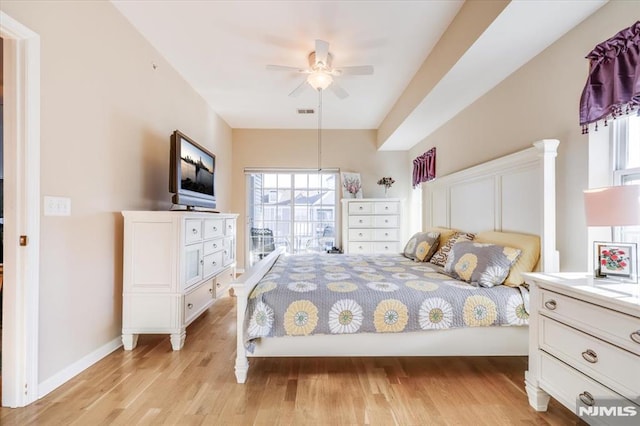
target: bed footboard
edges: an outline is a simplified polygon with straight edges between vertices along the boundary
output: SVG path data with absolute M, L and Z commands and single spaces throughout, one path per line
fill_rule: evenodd
M 237 352 L 235 366 L 235 372 L 237 383 L 245 383 L 249 366 L 244 339 L 244 328 L 247 299 L 260 280 L 269 270 L 278 257 L 285 252 L 284 248 L 280 247 L 256 264 L 238 279 L 231 284 L 237 299 Z

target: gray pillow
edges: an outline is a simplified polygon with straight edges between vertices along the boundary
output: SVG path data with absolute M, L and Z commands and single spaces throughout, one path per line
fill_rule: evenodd
M 409 240 L 405 246 L 403 253 L 404 256 L 415 261 L 422 262 L 429 261 L 437 249 L 439 236 L 439 232 L 416 232 Z
M 473 242 L 458 242 L 452 246 L 445 268 L 445 272 L 454 278 L 484 287 L 491 287 L 502 284 L 509 273 L 511 267 L 522 252 L 518 249 L 493 244 Z

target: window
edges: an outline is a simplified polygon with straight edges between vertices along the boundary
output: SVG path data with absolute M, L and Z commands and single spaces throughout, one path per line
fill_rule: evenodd
M 640 116 L 634 114 L 615 120 L 612 130 L 613 142 L 613 181 L 614 185 L 623 185 L 640 184 Z M 614 229 L 615 240 L 623 242 L 634 242 L 640 244 L 640 226 L 628 226 L 624 227 L 618 227 Z
M 338 173 L 334 171 L 246 171 L 247 179 L 248 209 L 248 226 L 247 233 L 249 240 L 247 245 L 249 266 L 259 260 L 277 247 L 285 247 L 288 253 L 299 253 L 308 251 L 329 249 L 335 245 L 336 216 Z

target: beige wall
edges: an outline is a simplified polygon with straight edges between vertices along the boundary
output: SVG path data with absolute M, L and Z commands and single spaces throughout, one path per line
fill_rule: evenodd
M 584 57 L 595 45 L 635 22 L 640 14 L 640 2 L 624 1 L 612 1 L 548 48 L 487 94 L 481 98 L 412 149 L 411 154 L 415 156 L 429 147 L 437 146 L 437 175 L 444 175 L 493 158 L 523 149 L 536 140 L 547 138 L 560 139 L 557 162 L 557 242 L 562 270 L 586 270 L 588 252 L 582 192 L 588 185 L 588 136 L 582 135 L 578 120 L 578 106 L 588 69 L 588 62 Z
M 71 199 L 72 213 L 70 217 L 41 216 L 39 379 L 41 383 L 119 336 L 121 331 L 122 255 L 122 210 L 143 209 L 168 209 L 171 205 L 168 191 L 169 135 L 175 129 L 179 129 L 217 154 L 219 166 L 217 170 L 219 209 L 228 210 L 230 205 L 230 188 L 225 183 L 231 179 L 231 130 L 137 32 L 109 2 L 18 2 L 2 0 L 0 9 L 41 36 L 41 195 L 63 196 Z
M 246 197 L 244 168 L 265 167 L 300 168 L 317 169 L 317 130 L 265 130 L 233 129 L 232 211 L 240 214 L 238 240 L 238 264 L 243 268 L 245 251 Z M 412 170 L 408 165 L 409 161 L 407 152 L 378 152 L 376 146 L 376 130 L 322 130 L 322 167 L 333 168 L 360 173 L 363 183 L 363 195 L 367 198 L 384 196 L 384 189 L 376 184 L 377 180 L 383 176 L 391 176 L 397 181 L 389 191 L 388 196 L 409 200 Z

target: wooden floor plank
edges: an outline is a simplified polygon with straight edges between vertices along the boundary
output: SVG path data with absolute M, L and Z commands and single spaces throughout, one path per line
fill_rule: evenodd
M 247 384 L 236 384 L 233 370 L 235 357 L 235 298 L 225 297 L 212 306 L 209 311 L 188 328 L 184 349 L 173 352 L 167 335 L 140 336 L 137 349 L 130 351 L 118 350 L 29 407 L 17 409 L 0 408 L 1 425 L 273 425 L 462 425 L 559 425 L 582 424 L 575 415 L 553 400 L 545 413 L 537 413 L 529 406 L 524 388 L 524 372 L 527 366 L 526 357 L 503 357 L 273 358 L 251 359 Z

